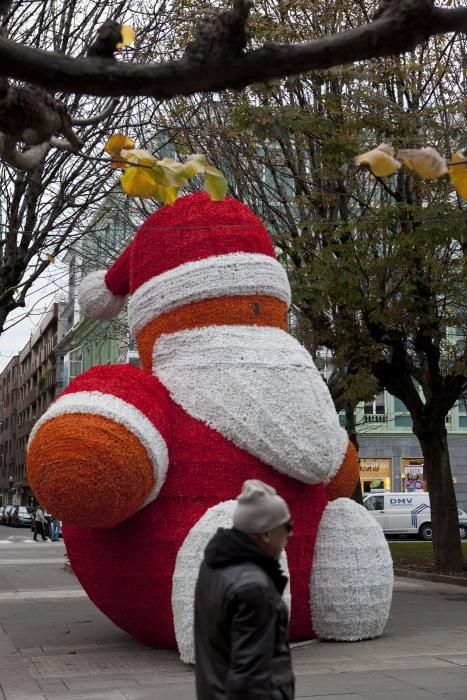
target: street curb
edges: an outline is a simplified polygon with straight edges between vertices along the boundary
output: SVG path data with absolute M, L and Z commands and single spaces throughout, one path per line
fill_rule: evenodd
M 432 582 L 443 583 L 467 587 L 467 578 L 437 574 L 433 574 L 425 572 L 420 572 L 412 570 L 394 568 L 394 575 L 397 577 L 401 577 L 412 578 L 422 580 L 427 580 Z M 70 563 L 66 561 L 64 564 L 64 570 L 74 575 L 74 573 Z
M 433 574 L 425 572 L 420 572 L 412 570 L 394 568 L 394 575 L 397 577 L 404 577 L 435 582 L 467 587 L 467 578 L 437 574 Z M 64 570 L 72 574 L 74 574 L 73 570 L 69 562 L 64 562 Z
M 397 577 L 404 577 L 413 578 L 421 580 L 426 580 L 439 583 L 444 583 L 467 587 L 467 578 L 463 577 L 450 576 L 441 574 L 414 571 L 414 570 L 394 568 L 394 575 Z
M 441 583 L 445 583 L 467 587 L 467 578 L 437 574 L 433 574 L 425 572 L 419 572 L 414 570 L 394 568 L 394 575 L 397 577 L 404 577 Z M 74 573 L 70 563 L 71 562 L 65 561 L 64 566 L 64 570 L 74 575 Z

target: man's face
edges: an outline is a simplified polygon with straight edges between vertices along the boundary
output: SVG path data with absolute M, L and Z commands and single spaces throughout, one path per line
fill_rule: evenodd
M 258 535 L 262 547 L 269 555 L 275 558 L 279 557 L 286 546 L 292 534 L 292 522 L 290 521 L 269 531 Z

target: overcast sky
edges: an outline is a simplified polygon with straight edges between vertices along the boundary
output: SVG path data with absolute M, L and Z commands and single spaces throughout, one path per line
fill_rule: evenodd
M 59 297 L 65 298 L 66 292 L 67 270 L 64 264 L 58 261 L 49 267 L 46 273 L 36 282 L 27 298 L 27 307 L 23 309 L 18 309 L 9 316 L 6 322 L 4 331 L 0 337 L 0 370 L 1 372 L 13 356 L 21 351 L 28 341 L 32 333 L 50 304 Z

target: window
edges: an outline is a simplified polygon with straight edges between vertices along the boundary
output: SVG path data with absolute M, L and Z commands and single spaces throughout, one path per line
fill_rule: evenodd
M 65 386 L 73 379 L 77 376 L 83 371 L 82 366 L 83 363 L 82 358 L 82 350 L 80 346 L 79 348 L 75 349 L 64 355 L 63 362 L 64 362 L 63 369 L 63 381 Z
M 410 415 L 402 415 L 400 416 L 396 416 L 395 419 L 394 423 L 396 428 L 402 427 L 404 428 L 408 428 L 412 427 L 412 419 Z
M 385 413 L 385 409 L 384 392 L 380 392 L 374 396 L 373 401 L 365 402 L 364 407 L 364 412 L 366 415 L 371 414 L 376 415 L 380 415 Z
M 128 355 L 128 360 L 127 358 L 128 363 L 136 366 L 141 368 L 141 362 L 138 356 L 130 353 Z
M 408 410 L 404 403 L 398 398 L 394 396 L 394 409 L 396 413 L 403 413 L 408 412 Z
M 366 499 L 364 505 L 367 509 L 367 510 L 371 511 L 375 510 L 380 511 L 384 510 L 384 495 L 379 495 L 377 496 L 371 496 Z

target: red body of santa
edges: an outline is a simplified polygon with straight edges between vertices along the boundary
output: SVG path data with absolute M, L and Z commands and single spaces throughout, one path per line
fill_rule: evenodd
M 63 521 L 65 539 L 72 567 L 91 599 L 111 620 L 143 642 L 180 649 L 183 659 L 192 660 L 192 618 L 195 581 L 205 546 L 218 527 L 230 527 L 234 500 L 246 479 L 259 479 L 271 485 L 288 502 L 295 529 L 282 563 L 290 576 L 291 639 L 299 641 L 314 636 L 351 640 L 380 635 L 388 616 L 392 585 L 391 559 L 382 532 L 365 510 L 342 496 L 350 496 L 358 479 L 358 459 L 338 421 L 327 387 L 306 350 L 286 332 L 290 289 L 284 269 L 277 261 L 266 229 L 250 210 L 234 199 L 212 203 L 206 195 L 191 195 L 149 217 L 130 244 L 108 271 L 96 271 L 83 280 L 79 301 L 85 315 L 110 319 L 122 310 L 129 293 L 128 321 L 139 348 L 143 370 L 126 364 L 93 368 L 76 378 L 34 426 L 28 448 L 28 476 L 40 501 Z

